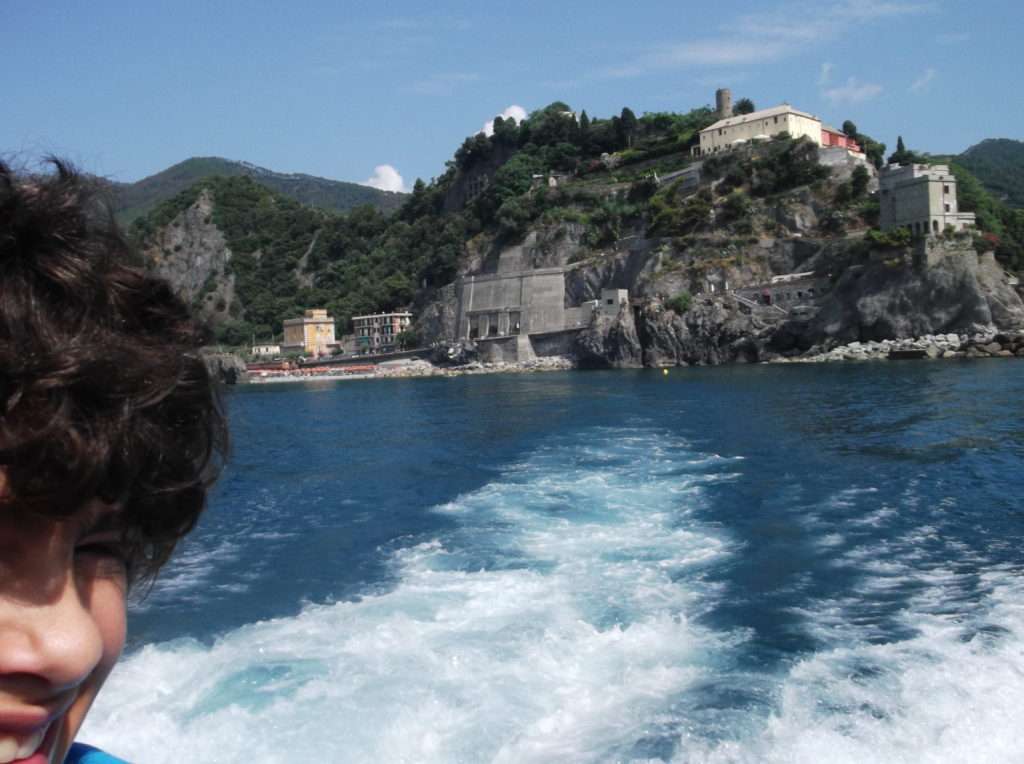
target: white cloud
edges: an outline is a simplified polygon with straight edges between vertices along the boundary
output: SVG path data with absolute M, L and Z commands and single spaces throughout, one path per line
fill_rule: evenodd
M 684 68 L 691 66 L 732 66 L 759 63 L 778 58 L 784 51 L 784 46 L 773 40 L 750 41 L 722 38 L 715 38 L 662 46 L 634 61 L 620 66 L 610 67 L 604 71 L 605 76 L 616 78 L 634 77 L 652 70 Z
M 514 104 L 508 107 L 497 116 L 505 120 L 512 119 L 518 122 L 522 122 L 528 116 L 526 110 L 521 106 Z M 493 135 L 494 129 L 494 120 L 492 119 L 484 124 L 480 132 L 488 136 Z
M 930 84 L 935 78 L 937 73 L 934 68 L 929 68 L 911 84 L 910 89 L 913 92 L 922 92 L 927 90 Z
M 872 83 L 861 83 L 855 77 L 850 77 L 845 85 L 825 90 L 823 95 L 835 104 L 855 104 L 864 102 L 873 98 L 880 94 L 884 88 L 880 85 Z
M 412 85 L 413 92 L 423 95 L 440 96 L 451 96 L 459 86 L 480 80 L 480 75 L 473 73 L 458 72 L 435 74 Z
M 389 164 L 375 166 L 373 175 L 361 184 L 386 191 L 402 192 L 406 190 L 405 187 L 404 179 L 395 167 Z
M 606 77 L 633 77 L 653 70 L 704 66 L 719 66 L 761 64 L 806 51 L 808 45 L 827 42 L 848 34 L 857 28 L 876 21 L 930 12 L 936 9 L 933 2 L 889 2 L 885 0 L 838 0 L 820 7 L 806 2 L 786 2 L 769 11 L 742 15 L 722 25 L 717 35 L 666 45 L 603 71 Z
M 818 81 L 819 86 L 824 86 L 829 83 L 834 66 L 831 62 L 826 62 L 821 65 Z

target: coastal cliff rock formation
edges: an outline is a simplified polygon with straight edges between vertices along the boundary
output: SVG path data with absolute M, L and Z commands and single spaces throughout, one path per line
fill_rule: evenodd
M 770 325 L 751 314 L 744 314 L 733 296 L 726 295 L 717 298 L 709 297 L 698 299 L 692 307 L 680 315 L 656 301 L 649 301 L 639 310 L 639 333 L 642 338 L 644 365 L 654 367 L 685 365 L 711 365 L 754 362 L 761 360 L 764 333 L 770 330 Z
M 929 252 L 930 263 L 908 263 L 905 258 L 876 259 L 844 271 L 830 294 L 823 300 L 818 313 L 808 322 L 787 322 L 773 337 L 772 348 L 779 351 L 807 350 L 814 346 L 832 347 L 853 342 L 879 341 L 948 333 L 981 334 L 1024 328 L 1024 303 L 990 253 L 978 257 L 969 246 L 938 243 Z
M 235 305 L 235 276 L 228 271 L 232 253 L 223 234 L 213 222 L 214 201 L 210 193 L 204 189 L 195 201 L 160 229 L 143 250 L 142 255 L 156 274 L 171 283 L 175 290 L 187 303 L 195 305 L 202 319 L 214 323 L 240 311 L 241 306 Z
M 637 368 L 643 365 L 642 347 L 637 331 L 632 312 L 628 304 L 622 304 L 617 314 L 594 313 L 588 326 L 577 335 L 574 347 L 575 358 L 582 368 Z
M 494 134 L 467 137 L 440 178 L 418 183 L 392 218 L 363 207 L 343 216 L 301 205 L 246 176 L 207 178 L 157 205 L 133 224 L 132 235 L 148 262 L 209 322 L 219 344 L 233 348 L 281 334 L 284 321 L 311 307 L 326 307 L 337 319 L 339 336 L 351 332 L 351 316 L 398 310 L 413 312 L 415 324 L 404 340 L 435 347 L 445 359 L 477 353 L 482 364 L 571 356 L 582 365 L 614 367 L 753 362 L 827 352 L 845 344 L 944 334 L 983 335 L 1024 326 L 1019 285 L 1003 268 L 1020 270 L 1024 261 L 1024 224 L 965 178 L 965 209 L 987 210 L 971 232 L 882 230 L 877 157 L 783 135 L 695 158 L 690 148 L 715 115 L 700 107 L 685 114 L 655 114 L 639 118 L 636 135 L 620 135 L 604 120 L 577 128 L 573 110 L 558 101 L 520 121 L 494 120 Z
M 211 376 L 223 384 L 231 385 L 247 381 L 248 376 L 245 362 L 238 356 L 230 353 L 204 352 L 203 359 Z

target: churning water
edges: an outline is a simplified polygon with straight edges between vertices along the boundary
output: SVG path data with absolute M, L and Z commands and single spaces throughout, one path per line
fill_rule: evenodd
M 244 389 L 230 397 L 237 452 L 205 519 L 156 590 L 132 612 L 133 646 L 97 704 L 82 737 L 138 762 L 611 762 L 899 762 L 1024 760 L 1019 721 L 1024 702 L 1024 518 L 1018 485 L 1024 460 L 1024 364 L 1012 361 L 765 367 L 481 377 L 334 383 Z

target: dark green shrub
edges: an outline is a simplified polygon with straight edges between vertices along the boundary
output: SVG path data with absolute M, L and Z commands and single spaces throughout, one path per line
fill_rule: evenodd
M 688 292 L 684 291 L 677 294 L 665 301 L 665 306 L 680 315 L 686 313 L 690 308 L 692 304 L 692 295 Z
M 723 220 L 726 222 L 733 222 L 742 220 L 746 220 L 749 216 L 751 206 L 749 197 L 741 190 L 735 190 L 727 196 L 722 205 Z
M 866 239 L 874 245 L 880 248 L 887 249 L 894 249 L 906 247 L 911 243 L 913 236 L 909 229 L 903 227 L 887 232 L 883 232 L 878 229 L 869 229 L 866 234 Z

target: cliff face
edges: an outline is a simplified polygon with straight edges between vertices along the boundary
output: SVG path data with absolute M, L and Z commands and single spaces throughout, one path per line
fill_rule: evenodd
M 878 256 L 862 265 L 849 268 L 840 276 L 833 290 L 823 302 L 817 315 L 805 324 L 791 322 L 780 329 L 772 344 L 774 349 L 782 351 L 805 350 L 815 345 L 832 346 L 857 341 L 874 341 L 950 333 L 964 334 L 991 333 L 1001 330 L 1015 330 L 1024 327 L 1024 304 L 1002 269 L 990 254 L 979 257 L 967 246 L 941 243 L 931 250 L 932 263 L 911 263 L 905 258 L 882 259 Z
M 617 315 L 595 314 L 571 349 L 581 367 L 653 367 L 754 362 L 857 341 L 890 340 L 947 333 L 982 334 L 1024 328 L 1024 302 L 991 254 L 978 257 L 968 240 L 930 240 L 927 250 L 873 251 L 861 237 L 822 239 L 786 238 L 738 239 L 699 237 L 684 242 L 632 237 L 603 252 L 574 262 L 582 252 L 572 231 L 560 233 L 550 230 L 530 234 L 522 244 L 496 258 L 512 257 L 519 267 L 564 267 L 566 308 L 599 298 L 602 288 L 628 289 L 633 306 L 624 306 Z M 808 311 L 787 312 L 739 298 L 735 288 L 768 283 L 773 275 L 807 271 L 833 287 L 809 302 Z M 427 307 L 420 325 L 430 337 L 454 337 L 458 305 L 452 295 Z M 669 298 L 686 292 L 694 296 L 684 313 L 668 308 Z
M 744 313 L 734 297 L 726 296 L 699 298 L 692 307 L 681 315 L 670 309 L 665 309 L 659 301 L 648 301 L 639 311 L 639 334 L 642 339 L 644 365 L 654 367 L 685 365 L 712 365 L 761 361 L 764 338 L 771 330 L 771 324 L 750 313 Z
M 628 304 L 623 304 L 616 315 L 597 313 L 593 314 L 589 325 L 576 337 L 574 351 L 578 364 L 584 368 L 635 368 L 643 366 L 642 348 L 632 312 Z
M 235 305 L 235 276 L 227 271 L 232 254 L 222 233 L 212 221 L 214 203 L 209 193 L 204 190 L 194 203 L 178 215 L 159 231 L 150 246 L 143 250 L 142 255 L 155 273 L 169 282 L 174 290 L 187 302 L 196 306 L 202 319 L 214 323 L 224 319 L 233 311 L 238 314 L 241 306 Z

